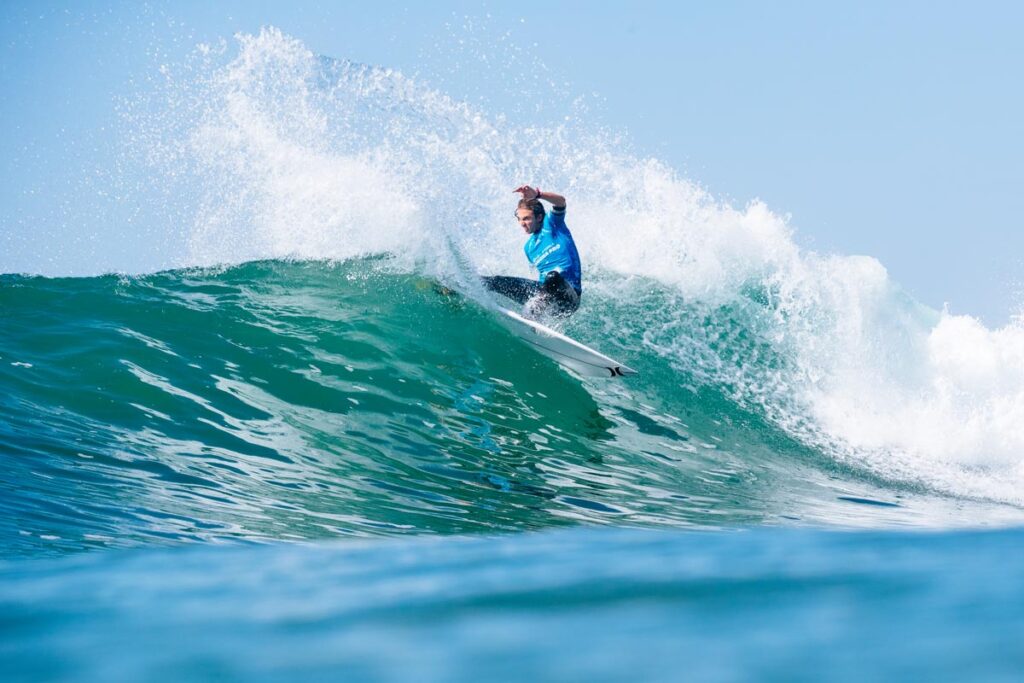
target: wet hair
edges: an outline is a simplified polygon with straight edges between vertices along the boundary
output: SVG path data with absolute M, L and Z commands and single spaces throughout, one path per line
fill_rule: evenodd
M 518 210 L 524 208 L 530 210 L 537 220 L 542 220 L 545 216 L 545 210 L 543 205 L 538 199 L 521 199 L 518 204 L 516 211 L 516 215 L 518 215 Z

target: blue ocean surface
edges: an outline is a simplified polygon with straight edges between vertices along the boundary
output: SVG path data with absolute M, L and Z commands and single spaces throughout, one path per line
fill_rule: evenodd
M 616 529 L 574 529 L 478 538 L 435 538 L 259 547 L 150 548 L 7 564 L 0 572 L 5 680 L 175 681 L 180 680 L 332 680 L 773 681 L 858 680 L 1016 681 L 1024 667 L 1024 592 L 1020 581 L 1022 532 L 856 533 L 764 529 L 715 533 Z
M 178 230 L 185 250 L 177 266 L 158 272 L 0 275 L 0 681 L 401 681 L 440 680 L 621 681 L 1024 680 L 1024 535 L 1024 325 L 995 328 L 916 303 L 873 258 L 818 254 L 799 247 L 785 222 L 761 204 L 730 208 L 655 160 L 632 158 L 603 132 L 566 126 L 528 134 L 390 70 L 323 58 L 270 28 L 163 75 L 166 92 L 125 108 L 131 163 L 148 163 L 137 188 L 152 201 L 133 218 L 133 229 Z M 526 179 L 564 191 L 585 271 L 582 307 L 558 329 L 638 370 L 634 378 L 584 379 L 540 355 L 500 324 L 478 274 L 526 275 L 509 190 Z M 452 186 L 471 200 L 450 202 Z

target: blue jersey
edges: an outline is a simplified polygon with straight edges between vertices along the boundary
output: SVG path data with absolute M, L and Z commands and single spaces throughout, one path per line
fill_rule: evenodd
M 531 264 L 539 272 L 539 281 L 543 283 L 547 275 L 557 270 L 579 294 L 582 290 L 582 272 L 580 260 L 574 241 L 564 219 L 565 211 L 564 206 L 561 210 L 554 208 L 546 214 L 541 229 L 528 237 L 524 246 L 525 253 Z

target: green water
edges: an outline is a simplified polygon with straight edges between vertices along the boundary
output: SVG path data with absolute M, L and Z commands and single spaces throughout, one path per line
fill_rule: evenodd
M 843 526 L 947 523 L 963 503 L 847 467 L 797 442 L 757 413 L 730 401 L 728 388 L 710 386 L 651 351 L 628 312 L 594 294 L 564 331 L 638 368 L 640 376 L 623 381 L 581 380 L 517 341 L 486 310 L 468 298 L 440 296 L 425 278 L 382 271 L 374 261 L 341 264 L 257 262 L 223 270 L 182 270 L 147 276 L 52 279 L 4 276 L 0 294 L 4 314 L 0 378 L 7 390 L 0 402 L 5 486 L 3 533 L 13 553 L 61 552 L 90 547 L 235 539 L 276 540 L 407 534 L 455 534 L 538 529 L 584 524 L 655 527 L 715 527 L 758 524 L 826 523 Z M 1014 510 L 976 502 L 975 519 L 1000 519 Z

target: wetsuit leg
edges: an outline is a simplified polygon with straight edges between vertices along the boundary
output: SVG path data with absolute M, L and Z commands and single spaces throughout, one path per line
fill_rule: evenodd
M 488 289 L 515 301 L 520 304 L 524 304 L 541 290 L 540 284 L 535 281 L 517 277 L 503 276 L 489 276 L 483 278 L 484 285 Z
M 552 272 L 547 275 L 541 290 L 550 296 L 555 307 L 555 315 L 569 316 L 578 309 L 580 302 L 580 295 L 559 272 Z
M 548 315 L 560 317 L 567 317 L 571 315 L 578 309 L 580 301 L 580 295 L 564 278 L 559 272 L 551 272 L 545 278 L 544 284 L 539 287 L 538 295 L 530 300 L 527 304 L 527 313 L 533 317 Z

